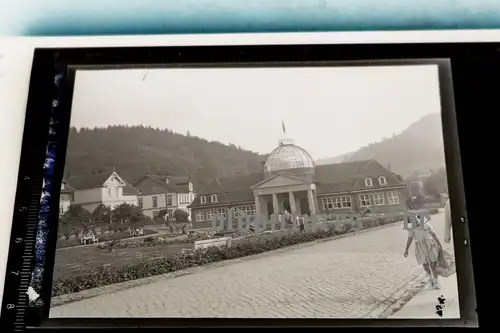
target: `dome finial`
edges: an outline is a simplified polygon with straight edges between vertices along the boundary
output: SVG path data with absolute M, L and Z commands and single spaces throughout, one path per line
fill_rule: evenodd
M 284 121 L 282 119 L 282 129 L 283 133 L 282 137 L 278 142 L 279 146 L 289 145 L 293 145 L 293 140 L 289 138 L 287 138 L 286 133 L 286 129 Z

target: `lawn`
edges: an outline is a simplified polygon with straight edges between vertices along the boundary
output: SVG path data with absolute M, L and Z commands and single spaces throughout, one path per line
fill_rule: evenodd
M 120 267 L 130 264 L 137 264 L 149 260 L 175 255 L 185 248 L 192 248 L 193 244 L 188 243 L 166 244 L 151 247 L 144 247 L 116 249 L 114 253 L 104 249 L 100 249 L 95 246 L 91 246 L 60 249 L 56 250 L 54 270 L 54 279 L 61 278 L 68 278 L 83 275 L 102 267 Z
M 192 249 L 194 243 L 184 242 L 178 243 L 158 244 L 152 247 L 118 248 L 114 252 L 110 252 L 106 249 L 100 249 L 96 246 L 90 246 L 58 249 L 56 252 L 54 275 L 53 279 L 74 277 L 93 272 L 97 269 L 104 267 L 121 267 L 127 265 L 132 265 L 151 260 L 175 255 L 179 253 L 184 249 Z M 282 236 L 290 231 L 288 230 L 270 233 L 260 234 L 250 238 L 241 238 L 233 240 L 233 245 L 245 240 L 255 241 L 270 240 L 274 238 Z

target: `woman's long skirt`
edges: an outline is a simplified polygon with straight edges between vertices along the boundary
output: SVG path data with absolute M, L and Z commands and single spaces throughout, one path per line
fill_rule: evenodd
M 433 240 L 429 239 L 426 239 L 415 242 L 415 254 L 417 262 L 420 265 L 432 263 L 438 261 L 439 251 L 438 244 Z

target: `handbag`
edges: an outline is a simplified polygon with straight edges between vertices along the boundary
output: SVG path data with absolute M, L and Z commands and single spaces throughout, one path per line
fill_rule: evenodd
M 456 273 L 456 269 L 454 260 L 453 255 L 443 249 L 440 249 L 438 256 L 438 260 L 436 268 L 436 273 L 440 276 L 444 277 L 448 277 Z

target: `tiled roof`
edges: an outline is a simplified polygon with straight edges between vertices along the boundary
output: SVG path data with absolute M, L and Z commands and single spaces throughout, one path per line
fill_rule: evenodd
M 140 195 L 140 191 L 137 189 L 132 185 L 125 180 L 123 181 L 127 184 L 126 185 L 123 189 L 123 194 L 126 195 Z
M 366 178 L 371 178 L 373 185 L 370 189 L 377 189 L 405 185 L 395 175 L 375 160 L 359 161 L 316 166 L 315 173 L 315 181 L 317 185 L 317 195 L 325 194 L 361 190 L 366 190 L 365 181 Z M 385 176 L 387 185 L 380 185 L 378 177 Z
M 239 175 L 231 177 L 219 177 L 215 178 L 211 181 L 203 188 L 198 192 L 196 198 L 190 206 L 210 206 L 210 195 L 215 194 L 219 195 L 217 205 L 238 202 L 250 201 L 254 200 L 253 192 L 250 187 L 265 179 L 263 173 L 253 173 L 255 174 Z M 207 204 L 200 205 L 200 196 L 207 196 Z
M 404 183 L 397 179 L 393 173 L 374 160 L 361 161 L 323 165 L 316 165 L 315 170 L 314 181 L 316 184 L 318 195 L 368 189 L 365 185 L 365 178 L 372 178 L 373 187 L 368 188 L 376 190 L 387 187 L 400 186 L 404 186 Z M 253 201 L 254 197 L 251 187 L 264 180 L 264 173 L 254 173 L 256 174 L 240 175 L 229 177 L 221 177 L 215 178 L 199 191 L 195 199 L 189 207 L 206 207 L 219 205 L 223 204 Z M 209 196 L 213 194 L 218 194 L 218 202 L 211 205 Z M 387 183 L 386 185 L 380 185 L 378 179 L 381 176 L 385 176 Z M 200 196 L 206 196 L 208 202 L 202 205 L 200 202 Z
M 144 178 L 148 178 L 152 180 L 160 186 L 167 190 L 168 192 L 177 193 L 189 193 L 189 177 L 176 177 L 168 176 L 169 182 L 167 185 L 166 180 L 167 176 L 163 175 L 146 175 L 137 182 L 136 181 L 136 185 L 140 183 Z
M 67 179 L 67 183 L 73 188 L 78 191 L 78 190 L 82 190 L 102 187 L 106 180 L 110 177 L 112 173 L 103 173 L 99 174 L 94 174 L 82 176 L 74 176 Z
M 81 176 L 77 176 L 71 177 L 66 180 L 66 185 L 77 191 L 82 190 L 102 187 L 106 180 L 114 173 L 104 173 L 96 174 Z M 140 192 L 132 185 L 122 178 L 126 185 L 123 189 L 123 194 L 128 195 L 136 195 Z

